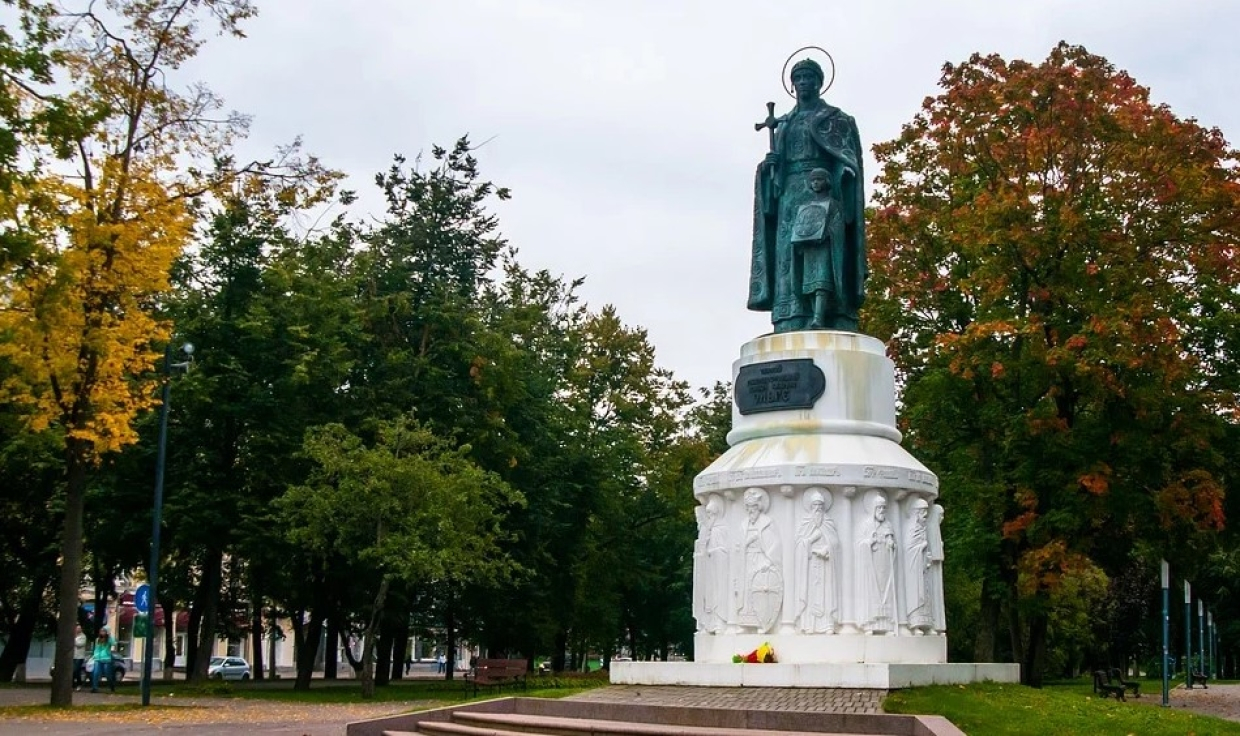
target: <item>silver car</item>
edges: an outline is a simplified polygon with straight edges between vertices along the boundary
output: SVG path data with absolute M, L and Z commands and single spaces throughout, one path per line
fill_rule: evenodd
M 208 677 L 219 680 L 249 680 L 251 676 L 250 666 L 245 659 L 238 657 L 211 657 L 208 669 Z

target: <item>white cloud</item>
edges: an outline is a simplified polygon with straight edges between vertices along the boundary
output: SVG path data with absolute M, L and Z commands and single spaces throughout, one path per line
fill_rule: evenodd
M 1130 73 L 1177 113 L 1233 133 L 1240 128 L 1240 46 L 1234 43 L 1240 6 L 1224 0 L 1169 4 L 1144 0 L 1079 2 L 997 3 L 988 0 L 746 3 L 696 0 L 452 0 L 260 0 L 260 16 L 247 26 L 248 40 L 211 42 L 189 72 L 223 95 L 231 107 L 256 115 L 250 147 L 256 154 L 302 134 L 309 149 L 352 176 L 351 185 L 365 193 L 396 151 L 410 155 L 469 133 L 476 143 L 495 136 L 479 153 L 484 175 L 514 190 L 514 200 L 497 206 L 504 232 L 529 266 L 588 279 L 583 293 L 594 306 L 614 302 L 624 320 L 647 327 L 663 363 L 696 386 L 727 378 L 741 343 L 768 329 L 767 315 L 745 311 L 753 166 L 766 151 L 766 135 L 752 130 L 768 99 L 789 106 L 777 74 L 789 51 L 811 43 L 829 48 L 839 68 L 829 99 L 857 118 L 866 145 L 893 138 L 935 88 L 943 62 L 960 62 L 976 51 L 1040 61 L 1060 39 L 1084 45 Z

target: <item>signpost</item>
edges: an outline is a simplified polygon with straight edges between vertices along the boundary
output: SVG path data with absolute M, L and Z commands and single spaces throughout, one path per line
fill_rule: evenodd
M 151 603 L 151 590 L 149 584 L 143 583 L 138 586 L 134 593 L 133 603 L 136 613 L 134 620 L 133 635 L 135 639 L 142 638 L 145 644 L 143 655 L 144 665 L 150 658 L 152 654 L 150 645 L 152 628 L 150 619 Z M 150 668 L 144 666 L 141 678 L 143 693 L 149 693 L 149 686 Z

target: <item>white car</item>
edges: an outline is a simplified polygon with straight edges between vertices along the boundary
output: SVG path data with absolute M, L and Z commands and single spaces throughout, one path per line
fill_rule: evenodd
M 245 659 L 238 657 L 213 657 L 210 661 L 208 669 L 208 677 L 219 680 L 237 680 L 248 681 L 251 676 L 250 666 Z

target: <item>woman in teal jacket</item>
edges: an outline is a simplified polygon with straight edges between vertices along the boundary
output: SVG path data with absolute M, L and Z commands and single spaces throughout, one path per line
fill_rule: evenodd
M 113 649 L 116 643 L 109 633 L 107 627 L 101 627 L 95 640 L 93 650 L 92 693 L 97 693 L 101 676 L 106 674 L 111 692 L 115 692 L 115 672 L 113 664 Z

